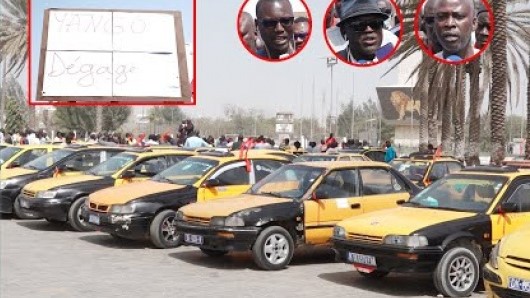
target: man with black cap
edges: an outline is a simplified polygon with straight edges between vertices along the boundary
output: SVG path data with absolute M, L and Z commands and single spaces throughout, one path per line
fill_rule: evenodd
M 366 64 L 375 63 L 386 58 L 393 50 L 397 41 L 397 37 L 388 31 L 385 36 L 384 21 L 390 17 L 381 11 L 377 4 L 376 0 L 343 0 L 340 12 L 340 21 L 337 25 L 340 29 L 344 39 L 348 41 L 348 46 L 343 50 L 336 53 L 348 62 L 359 64 Z M 391 35 L 393 38 L 386 37 Z

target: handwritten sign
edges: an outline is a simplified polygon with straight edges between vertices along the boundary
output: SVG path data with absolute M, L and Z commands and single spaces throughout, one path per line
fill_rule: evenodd
M 117 101 L 150 102 L 157 104 L 170 101 L 179 102 L 191 101 L 191 92 L 188 75 L 189 64 L 183 37 L 181 16 L 179 12 L 124 11 L 106 10 L 79 10 L 49 9 L 45 13 L 37 100 L 44 101 Z

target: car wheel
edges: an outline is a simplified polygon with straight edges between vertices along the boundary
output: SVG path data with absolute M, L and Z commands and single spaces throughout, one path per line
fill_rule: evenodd
M 281 226 L 272 226 L 263 230 L 258 236 L 252 248 L 253 259 L 257 266 L 265 270 L 277 270 L 284 269 L 291 261 L 294 251 L 294 242 L 289 232 Z
M 470 295 L 478 284 L 480 277 L 480 270 L 479 263 L 476 256 L 470 249 L 463 247 L 455 247 L 446 252 L 438 264 L 434 272 L 433 278 L 435 286 L 439 292 L 445 296 L 454 297 L 464 297 Z
M 156 215 L 152 222 L 150 226 L 150 238 L 152 243 L 158 248 L 174 248 L 180 246 L 181 242 L 181 236 L 176 230 L 175 220 L 176 212 L 172 210 L 164 210 Z
M 229 252 L 226 250 L 218 250 L 212 249 L 200 248 L 201 251 L 205 254 L 211 257 L 220 257 L 225 255 Z
M 90 231 L 94 231 L 94 230 L 81 216 L 81 209 L 87 197 L 81 197 L 76 200 L 72 203 L 68 212 L 68 221 L 71 227 L 76 231 L 83 232 Z
M 369 273 L 365 272 L 357 271 L 361 276 L 372 279 L 380 279 L 385 277 L 390 273 L 387 271 L 375 270 Z
M 38 219 L 41 218 L 29 212 L 25 212 L 21 206 L 20 207 L 20 202 L 18 197 L 17 197 L 14 202 L 13 205 L 13 210 L 16 217 L 20 219 Z

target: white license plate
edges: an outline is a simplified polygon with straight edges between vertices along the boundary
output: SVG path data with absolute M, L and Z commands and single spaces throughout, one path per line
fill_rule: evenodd
M 19 199 L 19 203 L 22 208 L 29 208 L 29 203 L 24 199 Z
M 100 224 L 100 219 L 98 215 L 90 214 L 89 215 L 89 223 L 90 223 L 98 225 Z
M 348 260 L 353 263 L 356 264 L 368 265 L 370 266 L 377 267 L 376 260 L 377 259 L 373 256 L 360 254 L 349 252 L 348 256 Z
M 514 290 L 523 292 L 530 293 L 530 281 L 525 280 L 517 278 L 511 277 L 509 277 L 509 279 L 508 288 Z
M 184 234 L 184 241 L 187 243 L 201 245 L 203 244 L 203 236 L 199 235 L 187 234 L 188 233 Z

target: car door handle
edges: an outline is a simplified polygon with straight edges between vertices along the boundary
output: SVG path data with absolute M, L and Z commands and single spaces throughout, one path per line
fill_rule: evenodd
M 350 205 L 351 209 L 357 209 L 361 208 L 361 204 L 359 203 L 355 203 Z
M 395 202 L 397 203 L 395 204 L 399 205 L 403 204 L 407 201 L 405 200 L 399 200 Z

